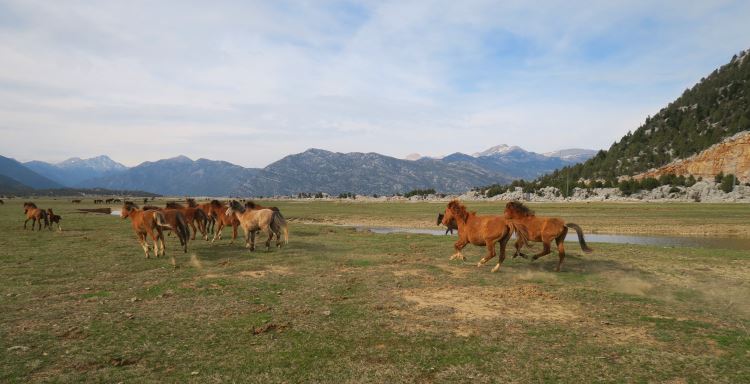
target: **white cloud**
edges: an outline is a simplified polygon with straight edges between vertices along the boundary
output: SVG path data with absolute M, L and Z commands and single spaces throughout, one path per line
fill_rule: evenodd
M 288 154 L 315 147 L 339 151 L 374 151 L 400 157 L 413 152 L 436 155 L 459 151 L 470 153 L 502 142 L 541 152 L 568 147 L 606 147 L 741 49 L 749 32 L 750 5 L 735 0 L 688 5 L 678 2 L 612 2 L 576 5 L 562 0 L 541 3 L 480 1 L 306 2 L 85 2 L 39 2 L 27 0 L 0 2 L 0 81 L 0 153 L 21 159 L 61 160 L 70 156 L 90 156 L 105 153 L 129 165 L 179 154 L 225 160 L 248 166 L 263 166 Z M 41 150 L 31 151 L 24 143 L 34 141 Z

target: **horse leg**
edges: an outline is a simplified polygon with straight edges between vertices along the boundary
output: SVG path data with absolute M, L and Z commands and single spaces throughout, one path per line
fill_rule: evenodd
M 149 249 L 148 243 L 147 243 L 146 239 L 145 234 L 139 233 L 137 233 L 137 237 L 139 242 L 143 249 L 145 254 L 145 258 L 150 258 Z
M 250 248 L 250 233 L 251 231 L 247 228 L 243 227 L 245 243 L 245 248 Z
M 232 240 L 230 241 L 230 245 L 231 243 L 232 245 L 237 237 L 238 229 L 238 225 L 234 224 L 232 226 Z
M 194 223 L 194 221 L 190 221 L 189 224 L 192 229 L 192 235 L 191 240 L 195 240 L 196 235 L 197 231 L 197 229 Z
M 565 254 L 564 245 L 564 241 L 567 234 L 567 227 L 564 227 L 564 229 L 562 233 L 556 238 L 555 239 L 557 246 L 559 259 L 558 264 L 556 270 L 556 272 L 560 272 L 561 266 L 566 255 Z
M 487 254 L 487 255 L 480 260 L 477 265 L 477 267 L 481 267 L 482 266 L 488 261 L 495 257 L 496 253 L 495 252 L 495 240 L 490 240 L 486 242 Z
M 509 230 L 500 240 L 500 254 L 497 265 L 492 269 L 492 273 L 499 271 L 501 265 L 504 261 L 506 256 L 506 248 L 507 244 L 510 239 L 511 233 Z
M 264 231 L 267 233 L 268 237 L 265 243 L 266 245 L 266 252 L 269 252 L 270 250 L 270 244 L 273 237 L 273 233 L 269 227 L 267 227 Z
M 454 244 L 454 250 L 456 251 L 450 258 L 450 260 L 459 259 L 460 257 L 460 259 L 465 261 L 466 260 L 465 256 L 461 253 L 461 250 L 465 247 L 468 242 L 462 239 L 460 239 L 455 243 Z
M 30 219 L 31 218 L 27 218 L 24 222 L 24 230 L 28 229 L 27 228 L 27 223 Z
M 250 250 L 253 251 L 255 250 L 255 231 L 250 231 L 251 243 Z
M 223 227 L 223 222 L 219 222 L 218 228 L 214 234 L 213 238 L 210 243 L 213 243 L 218 239 L 216 238 L 221 239 L 221 234 Z
M 551 253 L 551 239 L 543 239 L 543 250 L 532 257 L 532 260 L 536 260 L 541 257 Z

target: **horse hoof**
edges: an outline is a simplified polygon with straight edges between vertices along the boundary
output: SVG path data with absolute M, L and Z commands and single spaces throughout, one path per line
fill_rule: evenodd
M 498 272 L 500 269 L 500 265 L 498 265 L 494 267 L 491 272 L 494 273 Z

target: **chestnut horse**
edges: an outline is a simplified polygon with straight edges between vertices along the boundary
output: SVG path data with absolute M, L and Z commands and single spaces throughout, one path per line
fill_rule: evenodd
M 121 210 L 121 219 L 130 218 L 133 229 L 144 251 L 146 258 L 150 258 L 149 251 L 149 247 L 146 236 L 148 235 L 152 238 L 154 245 L 154 256 L 158 258 L 160 254 L 165 256 L 165 243 L 162 228 L 173 229 L 167 224 L 163 213 L 157 210 L 140 210 L 136 204 L 126 201 Z M 172 265 L 176 267 L 175 258 L 171 256 Z
M 468 243 L 479 246 L 487 246 L 487 255 L 478 262 L 478 268 L 497 255 L 495 249 L 495 243 L 500 242 L 500 256 L 497 264 L 491 272 L 497 272 L 505 258 L 506 246 L 514 231 L 521 239 L 525 238 L 525 228 L 510 220 L 506 220 L 501 216 L 480 216 L 475 213 L 467 211 L 466 207 L 457 200 L 452 200 L 448 204 L 442 219 L 442 224 L 448 226 L 453 219 L 457 225 L 459 238 L 454 245 L 456 253 L 451 256 L 451 260 L 458 258 L 466 260 L 461 251 Z
M 519 255 L 526 257 L 520 250 L 525 241 L 543 242 L 543 250 L 533 256 L 532 261 L 551 253 L 551 241 L 555 239 L 558 251 L 559 260 L 555 271 L 559 272 L 565 256 L 564 243 L 565 238 L 568 232 L 568 228 L 574 229 L 577 233 L 580 246 L 583 251 L 587 253 L 593 252 L 593 250 L 587 246 L 581 227 L 573 223 L 565 223 L 565 221 L 559 218 L 549 217 L 537 217 L 533 211 L 520 202 L 513 201 L 506 204 L 504 215 L 505 219 L 511 219 L 521 223 L 527 228 L 528 234 L 528 238 L 521 241 L 517 241 L 515 245 L 516 250 L 514 256 Z
M 51 224 L 56 223 L 57 223 L 58 227 L 58 231 L 62 231 L 60 223 L 61 219 L 61 216 L 54 214 L 52 209 L 48 207 L 47 211 L 47 215 L 49 220 L 49 229 L 52 230 L 53 225 Z
M 450 231 L 450 234 L 453 234 L 453 231 L 458 229 L 455 219 L 450 221 L 447 225 L 447 226 L 445 234 L 446 236 Z M 441 226 L 444 215 L 443 213 L 439 213 L 437 219 L 437 221 L 436 225 Z
M 191 240 L 195 240 L 196 233 L 200 230 L 203 239 L 208 241 L 208 236 L 206 230 L 206 226 L 207 216 L 199 207 L 186 207 L 176 202 L 168 202 L 166 205 L 167 208 L 176 209 L 180 210 L 183 215 L 186 222 L 192 229 L 192 235 Z M 197 222 L 197 228 L 195 227 Z
M 213 217 L 218 223 L 218 227 L 212 240 L 211 239 L 212 244 L 216 239 L 221 239 L 224 226 L 228 225 L 232 225 L 232 239 L 230 242 L 232 245 L 237 236 L 237 229 L 240 224 L 239 220 L 233 215 L 226 215 L 227 208 L 224 204 L 217 200 L 211 200 L 210 205 L 209 216 Z
M 159 211 L 164 214 L 165 221 L 170 226 L 169 230 L 171 234 L 173 228 L 185 253 L 187 252 L 187 247 L 190 236 L 190 232 L 184 216 L 181 211 L 177 209 L 163 208 L 155 206 L 146 206 L 142 206 L 144 211 Z
M 284 237 L 283 244 L 288 243 L 288 231 L 286 222 L 278 212 L 268 208 L 254 209 L 247 209 L 238 202 L 233 200 L 225 211 L 225 215 L 235 217 L 239 220 L 245 234 L 245 244 L 251 251 L 255 251 L 255 235 L 257 231 L 264 231 L 268 236 L 266 243 L 266 251 L 270 250 L 270 243 L 274 235 L 277 237 L 276 246 L 281 247 L 282 243 L 281 238 L 282 232 Z
M 207 234 L 214 234 L 216 220 L 211 211 L 212 207 L 211 202 L 199 204 L 197 204 L 193 198 L 187 198 L 186 201 L 189 207 L 198 208 L 203 211 L 206 217 L 206 222 L 205 227 Z
M 41 231 L 42 227 L 42 221 L 44 221 L 44 225 L 46 228 L 49 224 L 47 214 L 44 210 L 37 208 L 36 204 L 32 202 L 25 202 L 23 206 L 24 208 L 24 214 L 26 215 L 26 219 L 24 222 L 24 229 L 28 228 L 27 227 L 27 221 L 32 220 L 31 230 L 34 231 L 34 227 L 38 222 L 38 230 Z

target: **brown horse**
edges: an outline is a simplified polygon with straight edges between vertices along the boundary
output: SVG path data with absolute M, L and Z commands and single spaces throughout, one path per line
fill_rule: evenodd
M 41 231 L 42 227 L 42 221 L 44 221 L 44 225 L 46 228 L 49 224 L 47 214 L 44 210 L 37 208 L 36 204 L 32 202 L 25 202 L 23 206 L 24 208 L 24 214 L 26 215 L 26 219 L 24 222 L 24 229 L 28 228 L 27 227 L 27 221 L 32 220 L 31 230 L 34 231 L 34 227 L 38 222 L 38 230 Z
M 52 209 L 48 207 L 47 211 L 47 215 L 49 220 L 49 229 L 52 230 L 53 225 L 51 224 L 56 223 L 57 223 L 58 227 L 58 231 L 62 231 L 60 223 L 61 219 L 61 216 L 54 214 Z
M 173 229 L 167 224 L 163 213 L 157 210 L 140 210 L 136 204 L 126 201 L 121 210 L 121 219 L 130 218 L 133 229 L 144 251 L 146 258 L 150 258 L 149 251 L 149 247 L 146 236 L 148 235 L 152 238 L 154 245 L 154 256 L 158 258 L 160 254 L 165 256 L 165 243 L 162 229 Z M 172 265 L 176 267 L 175 258 L 171 256 Z
M 170 233 L 175 232 L 185 253 L 187 252 L 188 239 L 191 235 L 184 216 L 180 210 L 176 209 L 164 208 L 146 205 L 142 207 L 144 211 L 159 211 L 164 214 L 165 221 L 171 227 L 168 229 Z
M 537 217 L 533 211 L 521 203 L 514 201 L 506 204 L 504 214 L 505 218 L 514 220 L 521 223 L 527 228 L 528 234 L 528 238 L 515 244 L 516 251 L 514 255 L 519 255 L 527 257 L 519 251 L 526 240 L 539 242 L 543 242 L 543 250 L 533 256 L 532 261 L 551 253 L 551 241 L 555 239 L 558 250 L 559 260 L 555 271 L 559 272 L 565 256 L 564 243 L 565 238 L 568 232 L 568 228 L 574 229 L 577 233 L 580 245 L 582 250 L 588 254 L 594 251 L 587 246 L 581 227 L 573 223 L 566 223 L 562 219 L 551 217 Z
M 521 238 L 525 238 L 525 229 L 511 220 L 507 220 L 500 216 L 480 216 L 473 212 L 467 211 L 466 207 L 457 200 L 453 200 L 448 204 L 442 219 L 442 224 L 448 226 L 453 219 L 457 225 L 459 238 L 454 245 L 455 253 L 451 256 L 451 260 L 458 258 L 466 260 L 461 251 L 468 243 L 479 246 L 487 246 L 487 255 L 478 262 L 477 267 L 482 266 L 496 255 L 495 248 L 495 243 L 500 242 L 500 254 L 498 262 L 491 272 L 497 272 L 505 258 L 506 245 L 514 231 Z
M 212 207 L 211 202 L 201 204 L 197 204 L 194 199 L 189 198 L 185 200 L 190 208 L 198 208 L 203 211 L 206 217 L 206 222 L 205 227 L 207 234 L 214 234 L 215 228 L 216 219 L 212 214 Z
M 452 219 L 447 225 L 445 235 L 448 235 L 448 233 L 453 234 L 453 231 L 458 229 L 455 219 Z M 439 213 L 437 219 L 437 221 L 436 225 L 441 225 L 443 220 L 444 215 L 443 213 Z
M 266 208 L 258 209 L 246 209 L 237 201 L 232 201 L 229 208 L 226 208 L 225 215 L 235 217 L 239 220 L 245 234 L 245 244 L 251 251 L 255 251 L 255 235 L 258 230 L 267 233 L 268 237 L 265 243 L 267 252 L 270 248 L 270 243 L 274 235 L 277 237 L 276 246 L 281 247 L 282 243 L 281 239 L 282 233 L 284 238 L 283 243 L 288 243 L 288 231 L 285 219 L 277 212 Z
M 212 243 L 217 239 L 221 239 L 222 235 L 222 231 L 225 226 L 230 225 L 232 226 L 232 239 L 230 242 L 232 245 L 237 236 L 237 230 L 240 224 L 239 220 L 233 215 L 226 215 L 227 208 L 224 204 L 217 200 L 212 200 L 210 203 L 210 207 L 209 216 L 212 216 L 218 223 L 218 227 L 214 236 L 211 241 Z
M 195 240 L 196 233 L 200 231 L 204 240 L 208 241 L 208 236 L 206 230 L 206 226 L 207 216 L 199 207 L 186 207 L 176 202 L 168 202 L 166 205 L 167 208 L 176 209 L 180 210 L 184 217 L 186 222 L 192 229 L 192 235 L 191 240 Z

